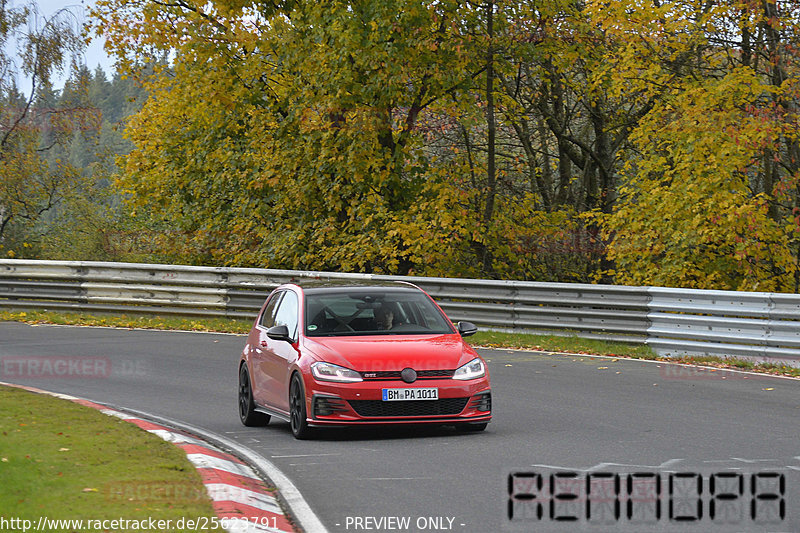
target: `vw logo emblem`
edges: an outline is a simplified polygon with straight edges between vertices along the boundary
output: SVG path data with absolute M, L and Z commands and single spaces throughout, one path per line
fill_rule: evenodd
M 414 369 L 410 368 L 405 368 L 401 373 L 401 377 L 404 382 L 408 383 L 412 383 L 416 381 L 417 377 L 417 373 Z

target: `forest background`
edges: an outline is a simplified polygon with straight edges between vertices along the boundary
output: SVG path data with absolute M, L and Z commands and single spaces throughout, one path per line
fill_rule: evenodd
M 67 9 L 48 19 L 32 19 L 35 5 L 13 7 L 0 0 L 0 256 L 51 259 L 132 261 L 571 282 L 591 282 L 800 293 L 800 1 L 487 1 L 429 0 L 309 1 L 187 0 L 97 0 L 87 28 L 76 27 Z M 111 78 L 80 64 L 80 50 L 85 39 L 102 34 L 118 68 Z M 52 75 L 65 67 L 71 73 L 62 90 L 53 88 Z M 27 94 L 20 89 L 19 77 L 33 81 Z

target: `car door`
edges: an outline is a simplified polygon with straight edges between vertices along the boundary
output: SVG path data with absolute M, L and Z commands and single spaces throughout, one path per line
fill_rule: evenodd
M 261 328 L 259 332 L 260 337 L 259 342 L 261 365 L 264 375 L 264 393 L 267 404 L 281 411 L 288 412 L 289 408 L 288 399 L 289 373 L 289 367 L 298 357 L 297 345 L 299 318 L 299 300 L 297 294 L 290 290 L 286 290 L 283 294 L 274 316 L 274 326 L 285 325 L 293 342 L 270 339 L 267 334 L 268 328 Z
M 250 349 L 251 372 L 253 389 L 252 394 L 256 403 L 260 405 L 269 405 L 267 399 L 267 389 L 269 385 L 267 360 L 264 351 L 266 347 L 266 331 L 274 325 L 276 311 L 285 291 L 280 291 L 272 294 L 266 302 L 261 314 L 248 342 Z

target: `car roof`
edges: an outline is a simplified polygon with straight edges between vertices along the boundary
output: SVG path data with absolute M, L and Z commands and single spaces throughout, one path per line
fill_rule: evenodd
M 403 281 L 363 280 L 335 279 L 318 279 L 311 278 L 307 279 L 292 280 L 291 283 L 301 287 L 306 294 L 316 294 L 328 292 L 332 293 L 341 292 L 345 289 L 348 291 L 366 291 L 373 290 L 377 288 L 392 291 L 420 291 L 420 289 L 411 283 Z

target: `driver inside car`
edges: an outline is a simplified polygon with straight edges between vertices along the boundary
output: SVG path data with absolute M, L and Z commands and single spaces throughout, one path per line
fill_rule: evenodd
M 392 328 L 394 320 L 394 313 L 389 305 L 383 304 L 375 310 L 374 314 L 378 329 L 383 330 L 388 330 Z

